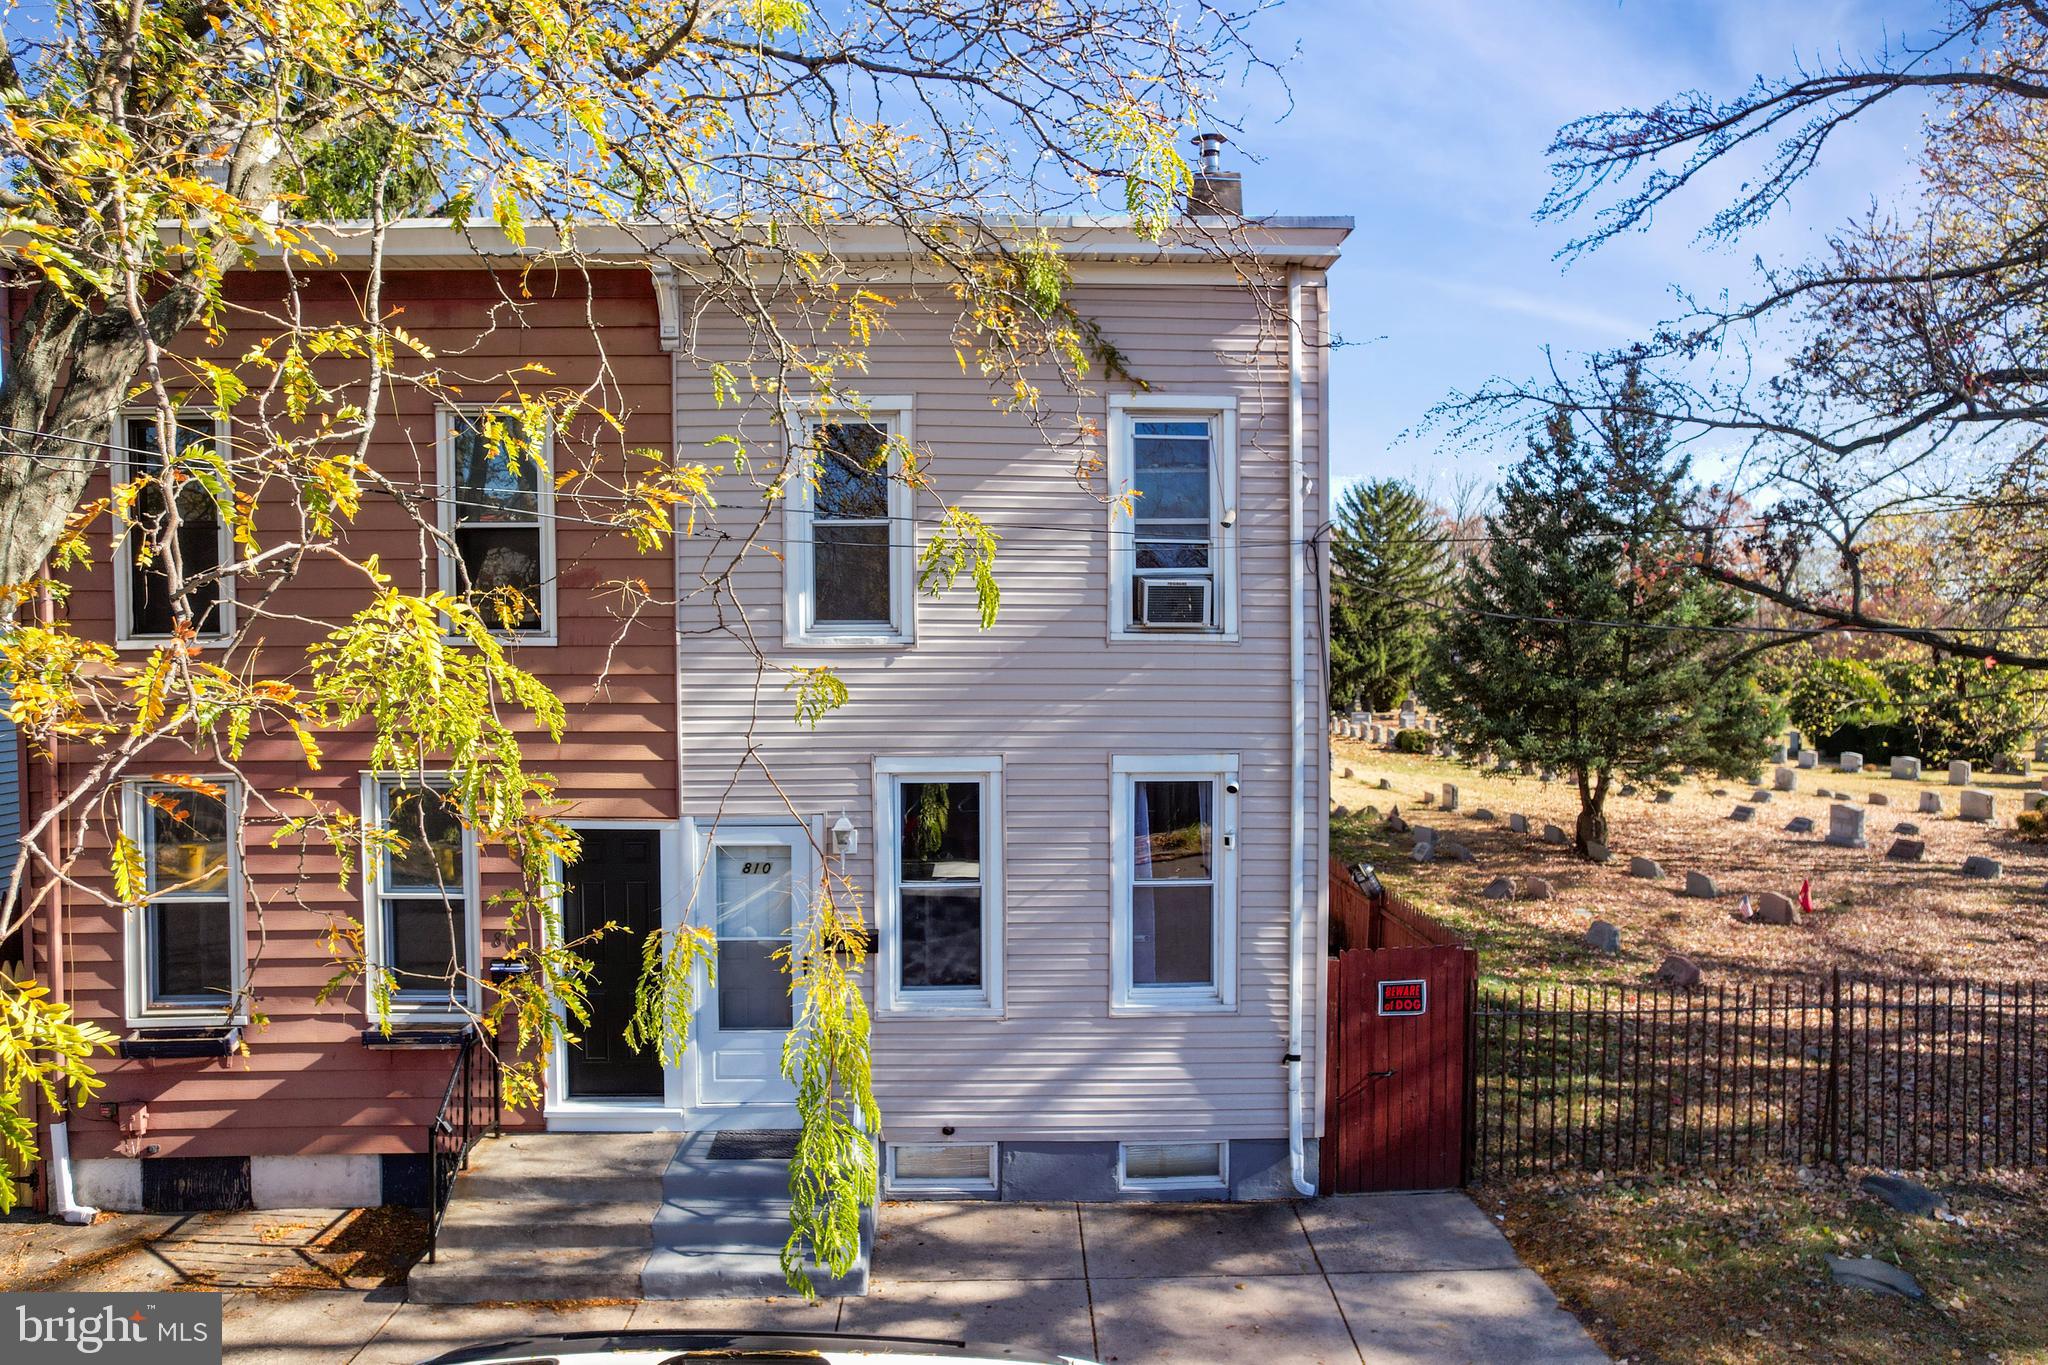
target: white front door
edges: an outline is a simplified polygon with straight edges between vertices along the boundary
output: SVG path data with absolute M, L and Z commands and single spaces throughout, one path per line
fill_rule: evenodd
M 706 841 L 703 881 L 699 891 L 700 922 L 710 925 L 716 937 L 716 974 L 699 995 L 694 1052 L 698 1055 L 697 1106 L 713 1112 L 704 1116 L 715 1126 L 722 1110 L 732 1123 L 766 1126 L 795 1120 L 795 1089 L 781 1074 L 782 1049 L 795 1015 L 786 953 L 808 909 L 814 861 L 807 833 L 800 825 L 720 826 Z

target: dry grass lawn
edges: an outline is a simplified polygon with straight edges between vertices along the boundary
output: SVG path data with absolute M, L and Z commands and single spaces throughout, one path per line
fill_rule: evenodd
M 1614 861 L 1599 867 L 1539 838 L 1545 821 L 1571 830 L 1578 805 L 1572 784 L 1480 772 L 1469 765 L 1337 739 L 1334 756 L 1332 829 L 1334 856 L 1373 863 L 1393 891 L 1455 926 L 1480 948 L 1482 972 L 1494 979 L 1641 980 L 1673 951 L 1698 961 L 1712 983 L 1831 968 L 1890 974 L 1954 976 L 1986 981 L 2039 979 L 2048 960 L 2048 846 L 2019 839 L 2011 829 L 2023 792 L 2040 786 L 2038 777 L 1985 776 L 1975 785 L 1998 794 L 1998 823 L 1989 827 L 1956 819 L 1957 792 L 1942 773 L 1913 782 L 1892 780 L 1883 770 L 1847 775 L 1824 768 L 1799 772 L 1799 791 L 1776 794 L 1747 825 L 1727 818 L 1754 790 L 1748 783 L 1688 780 L 1670 804 L 1656 805 L 1648 792 L 1608 800 Z M 1382 817 L 1395 806 L 1413 821 L 1437 827 L 1472 850 L 1477 862 L 1416 864 L 1409 857 L 1410 837 L 1386 834 Z M 1732 918 L 1740 897 L 1776 890 L 1796 899 L 1803 879 L 1810 879 L 1816 913 L 1798 927 L 1750 926 Z M 1823 844 L 1831 801 L 1816 792 L 1843 793 L 1867 810 L 1865 850 Z M 1487 901 L 1480 890 L 1502 874 L 1546 877 L 1558 888 L 1551 901 Z M 1900 821 L 1918 824 L 1928 852 L 1919 865 L 1885 858 Z M 1590 951 L 1580 941 L 1594 917 L 1619 926 L 1623 952 L 1617 957 Z M 2004 864 L 2000 881 L 1967 880 L 1959 872 L 1966 856 L 1982 854 Z M 1722 893 L 1717 901 L 1681 897 L 1687 870 L 1707 873 Z M 1667 874 L 1660 882 L 1629 877 L 1630 856 L 1652 857 Z M 1448 815 L 1428 804 L 1446 781 L 1459 787 L 1461 811 Z M 1940 792 L 1946 810 L 1938 816 L 1916 811 L 1920 792 Z M 1813 819 L 1813 834 L 1790 834 L 1783 828 L 1796 815 Z M 1510 813 L 1529 816 L 1531 835 L 1509 833 Z M 1872 793 L 1889 798 L 1887 806 L 1868 806 Z

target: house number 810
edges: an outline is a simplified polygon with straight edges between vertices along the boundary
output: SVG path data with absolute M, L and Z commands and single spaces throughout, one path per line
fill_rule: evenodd
M 772 869 L 771 863 L 764 861 L 743 863 L 742 875 L 768 875 Z

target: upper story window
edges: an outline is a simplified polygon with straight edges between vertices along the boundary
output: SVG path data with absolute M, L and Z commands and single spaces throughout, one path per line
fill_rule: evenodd
M 442 556 L 443 589 L 466 595 L 492 629 L 534 643 L 552 643 L 556 631 L 555 561 L 551 432 L 529 433 L 518 410 L 445 407 L 440 414 L 442 526 L 454 542 L 456 556 Z
M 145 904 L 129 918 L 129 1015 L 138 1022 L 167 1018 L 227 1016 L 235 1006 L 243 963 L 243 927 L 233 785 L 219 782 L 215 793 L 162 783 L 134 783 L 126 789 L 125 827 L 141 858 Z
M 1114 396 L 1110 401 L 1111 638 L 1236 638 L 1238 613 L 1235 576 L 1236 424 L 1235 399 L 1169 395 Z
M 391 973 L 394 1008 L 400 1011 L 427 1012 L 450 1010 L 475 1000 L 474 965 L 478 932 L 476 860 L 473 841 L 445 790 L 437 784 L 381 777 L 370 781 L 366 815 L 371 826 L 395 835 L 397 842 L 365 861 L 369 894 L 366 952 L 371 970 Z
M 785 492 L 785 634 L 788 644 L 903 645 L 912 642 L 915 556 L 914 492 L 903 476 L 903 454 L 912 439 L 909 398 L 874 400 L 864 411 L 838 410 L 790 418 L 802 441 L 794 455 L 802 462 L 789 478 Z
M 168 471 L 162 453 L 162 428 L 156 415 L 130 411 L 120 418 L 116 482 L 122 484 L 148 479 L 138 490 L 129 517 L 130 526 L 115 578 L 118 643 L 144 645 L 170 640 L 175 633 L 168 550 L 175 545 L 181 575 L 188 580 L 217 569 L 233 560 L 231 532 L 212 491 L 192 473 L 191 451 L 209 446 L 224 456 L 225 430 L 214 418 L 194 413 L 179 414 L 175 430 L 176 451 L 184 459 Z M 201 641 L 218 641 L 232 634 L 232 598 L 228 582 L 215 578 L 187 587 L 186 600 L 194 630 Z M 179 520 L 173 536 L 168 513 L 174 506 Z M 175 502 L 167 497 L 166 481 L 175 485 Z
M 1211 1010 L 1235 1007 L 1237 763 L 1234 755 L 1147 756 L 1113 758 L 1112 857 L 1112 1007 L 1121 1010 Z
M 877 897 L 883 1010 L 1000 1014 L 1003 939 L 1001 758 L 876 758 Z

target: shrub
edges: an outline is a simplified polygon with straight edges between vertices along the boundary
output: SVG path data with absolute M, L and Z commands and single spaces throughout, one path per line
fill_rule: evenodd
M 1397 733 L 1393 742 L 1393 749 L 1398 753 L 1419 755 L 1431 753 L 1435 747 L 1435 737 L 1427 731 L 1419 728 L 1401 730 Z
M 2019 813 L 2015 822 L 2015 828 L 2019 837 L 2037 842 L 2048 841 L 2048 809 L 2037 808 Z

